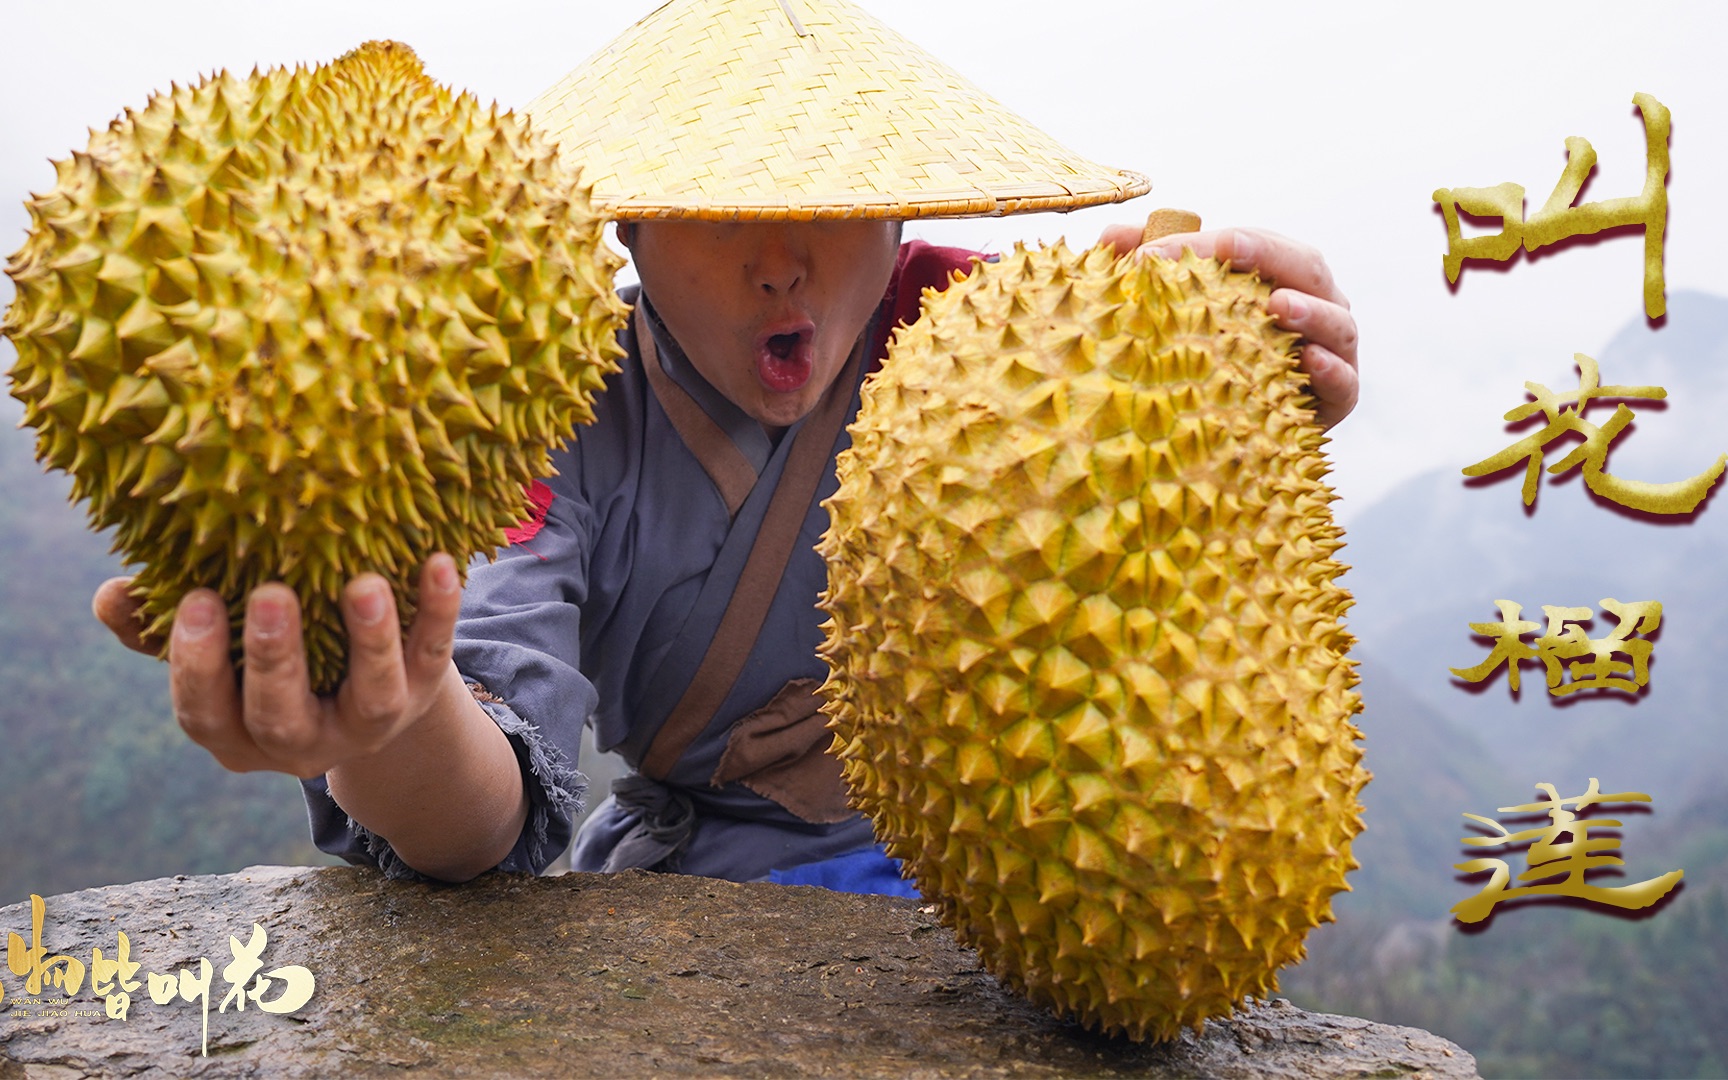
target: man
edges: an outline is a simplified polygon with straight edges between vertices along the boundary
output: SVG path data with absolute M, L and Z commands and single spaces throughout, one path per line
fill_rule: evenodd
M 449 556 L 428 560 L 412 631 L 400 637 L 390 590 L 375 574 L 356 577 L 343 596 L 351 647 L 349 676 L 333 697 L 309 692 L 295 599 L 284 585 L 260 587 L 247 604 L 244 681 L 231 670 L 224 605 L 205 589 L 182 600 L 170 643 L 174 709 L 184 729 L 228 768 L 285 770 L 303 778 L 319 846 L 394 874 L 462 881 L 492 868 L 539 871 L 564 848 L 581 785 L 574 751 L 584 721 L 640 771 L 620 784 L 576 841 L 577 870 L 644 866 L 747 879 L 862 866 L 875 889 L 887 868 L 862 817 L 847 811 L 811 691 L 825 671 L 815 654 L 824 571 L 812 548 L 862 374 L 878 359 L 893 322 L 913 316 L 919 291 L 970 265 L 965 252 L 899 243 L 901 218 L 1067 208 L 1139 195 L 1145 180 L 1076 158 L 842 0 L 694 0 L 661 8 L 529 107 L 536 123 L 586 170 L 642 277 L 623 368 L 596 402 L 597 422 L 555 459 L 560 475 L 536 487 L 535 512 L 494 564 L 475 566 L 464 596 Z M 1355 404 L 1355 325 L 1319 254 L 1268 232 L 1232 230 L 1169 237 L 1155 248 L 1169 255 L 1187 246 L 1274 279 L 1273 314 L 1307 340 L 1303 357 L 1323 422 L 1335 422 Z M 109 582 L 96 597 L 97 613 L 125 639 L 132 633 L 123 585 Z M 1103 241 L 1133 251 L 1137 233 L 1108 229 Z

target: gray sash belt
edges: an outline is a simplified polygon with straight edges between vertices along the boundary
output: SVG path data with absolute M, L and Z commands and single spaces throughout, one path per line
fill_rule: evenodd
M 630 775 L 615 780 L 611 788 L 618 805 L 638 817 L 638 822 L 609 854 L 603 868 L 606 873 L 635 868 L 676 871 L 678 861 L 693 829 L 696 814 L 690 797 L 679 789 L 639 775 Z

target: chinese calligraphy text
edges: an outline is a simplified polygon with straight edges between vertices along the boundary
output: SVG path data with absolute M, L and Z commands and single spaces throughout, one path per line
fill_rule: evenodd
M 1547 445 L 1568 432 L 1582 436 L 1584 441 L 1546 471 L 1556 475 L 1582 464 L 1585 484 L 1599 496 L 1629 508 L 1657 514 L 1685 514 L 1695 509 L 1724 470 L 1728 455 L 1719 456 L 1713 466 L 1688 479 L 1663 484 L 1622 479 L 1606 472 L 1605 465 L 1610 444 L 1636 416 L 1622 401 L 1606 423 L 1599 426 L 1583 419 L 1583 413 L 1592 402 L 1620 399 L 1662 400 L 1667 396 L 1664 388 L 1648 386 L 1600 386 L 1598 362 L 1581 352 L 1574 357 L 1581 375 L 1578 391 L 1559 394 L 1534 381 L 1524 384 L 1533 399 L 1507 412 L 1503 418 L 1515 424 L 1542 412 L 1547 421 L 1544 427 L 1495 454 L 1462 470 L 1467 477 L 1487 476 L 1525 461 L 1526 473 L 1522 494 L 1526 507 L 1534 502 Z
M 1492 871 L 1490 880 L 1481 892 L 1451 907 L 1460 923 L 1480 922 L 1502 901 L 1531 896 L 1569 897 L 1631 910 L 1641 909 L 1656 903 L 1680 882 L 1684 870 L 1675 870 L 1633 885 L 1606 887 L 1589 884 L 1585 879 L 1590 872 L 1624 864 L 1623 859 L 1602 853 L 1616 847 L 1619 841 L 1609 838 L 1589 839 L 1589 828 L 1618 828 L 1619 820 L 1581 819 L 1568 805 L 1580 813 L 1593 804 L 1616 802 L 1650 802 L 1649 795 L 1633 792 L 1601 794 L 1597 778 L 1592 778 L 1585 794 L 1561 798 L 1552 784 L 1536 784 L 1548 797 L 1540 802 L 1499 808 L 1498 813 L 1548 813 L 1550 824 L 1512 833 L 1496 820 L 1468 813 L 1463 815 L 1499 835 L 1462 837 L 1461 843 L 1475 848 L 1531 843 L 1526 855 L 1528 869 L 1517 876 L 1520 882 L 1559 878 L 1544 884 L 1507 887 L 1512 875 L 1505 859 L 1482 858 L 1455 865 L 1456 869 L 1469 873 Z
M 1666 313 L 1663 263 L 1663 241 L 1667 210 L 1668 143 L 1671 120 L 1669 110 L 1649 94 L 1639 93 L 1632 97 L 1643 118 L 1646 138 L 1646 176 L 1642 191 L 1636 196 L 1573 205 L 1598 158 L 1589 141 L 1579 137 L 1566 138 L 1568 160 L 1559 182 L 1543 207 L 1527 219 L 1524 215 L 1524 187 L 1507 182 L 1493 187 L 1438 189 L 1431 196 L 1441 207 L 1447 229 L 1448 249 L 1443 261 L 1448 281 L 1457 282 L 1464 258 L 1504 261 L 1511 258 L 1521 246 L 1528 252 L 1570 237 L 1588 235 L 1613 227 L 1636 224 L 1644 225 L 1645 243 L 1643 295 L 1647 317 L 1655 319 Z M 1504 226 L 1499 234 L 1467 238 L 1461 235 L 1460 213 L 1501 217 Z
M 1600 601 L 1603 611 L 1617 622 L 1606 637 L 1591 639 L 1580 624 L 1593 618 L 1591 608 L 1543 605 L 1547 626 L 1521 618 L 1522 606 L 1510 600 L 1495 600 L 1502 621 L 1469 624 L 1472 631 L 1493 641 L 1491 655 L 1472 668 L 1449 668 L 1452 674 L 1468 682 L 1482 682 L 1504 665 L 1511 690 L 1520 690 L 1520 662 L 1537 661 L 1543 665 L 1550 695 L 1559 697 L 1586 690 L 1610 690 L 1634 693 L 1649 683 L 1648 667 L 1653 642 L 1632 637 L 1652 633 L 1660 627 L 1662 605 L 1657 601 L 1621 602 L 1609 597 Z M 1544 631 L 1532 646 L 1522 639 L 1540 630 Z
M 228 937 L 233 959 L 220 974 L 231 988 L 219 1003 L 218 1012 L 226 1012 L 230 1004 L 240 1012 L 250 1000 L 261 1011 L 274 1014 L 291 1014 L 309 1003 L 317 983 L 313 974 L 302 965 L 286 965 L 263 972 L 262 955 L 269 939 L 264 927 L 254 922 L 249 940 L 243 945 L 237 937 Z M 31 895 L 32 930 L 29 946 L 18 933 L 8 933 L 7 962 L 12 974 L 25 978 L 24 990 L 33 999 L 42 993 L 44 986 L 56 987 L 69 999 L 84 985 L 85 963 L 70 955 L 50 956 L 42 941 L 45 903 L 39 895 Z M 100 947 L 92 949 L 89 968 L 91 993 L 105 998 L 107 1018 L 126 1021 L 132 995 L 142 985 L 135 977 L 141 964 L 130 959 L 130 942 L 125 932 L 118 932 L 116 957 L 105 960 Z M 213 971 L 209 958 L 199 957 L 196 966 L 165 974 L 146 972 L 150 999 L 157 1005 L 168 1005 L 176 999 L 203 1003 L 203 1054 L 208 1055 L 209 1000 Z M 0 984 L 0 1004 L 5 1000 L 5 987 Z

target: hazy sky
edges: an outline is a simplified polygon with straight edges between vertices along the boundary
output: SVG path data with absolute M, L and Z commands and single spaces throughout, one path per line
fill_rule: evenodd
M 1644 167 L 1643 131 L 1630 97 L 1649 91 L 1673 111 L 1667 287 L 1728 294 L 1728 72 L 1721 57 L 1728 12 L 1713 4 L 1517 3 L 1489 7 L 1398 4 L 1168 4 L 1082 0 L 1053 4 L 865 0 L 866 7 L 1082 153 L 1153 177 L 1153 194 L 1128 204 L 1067 215 L 929 223 L 911 231 L 941 242 L 996 248 L 1020 239 L 1093 241 L 1102 223 L 1139 220 L 1157 205 L 1196 209 L 1210 225 L 1260 224 L 1321 247 L 1357 311 L 1363 337 L 1363 404 L 1334 438 L 1335 475 L 1346 519 L 1397 480 L 1434 467 L 1460 468 L 1505 444 L 1500 414 L 1521 400 L 1524 380 L 1566 384 L 1574 351 L 1593 352 L 1640 311 L 1642 240 L 1628 235 L 1516 265 L 1507 273 L 1467 270 L 1456 294 L 1447 289 L 1441 268 L 1445 232 L 1430 197 L 1434 188 L 1522 183 L 1534 211 L 1559 177 L 1567 135 L 1588 137 L 1601 157 L 1586 199 L 1636 194 Z M 519 108 L 654 4 L 498 1 L 486 6 L 437 0 L 270 3 L 228 0 L 27 4 L 6 0 L 0 66 L 0 250 L 22 241 L 24 197 L 53 183 L 48 157 L 63 157 L 124 107 L 141 105 L 152 91 L 210 70 L 330 59 L 367 38 L 392 37 L 414 46 L 434 78 Z M 1685 386 L 1673 386 L 1662 424 L 1694 424 L 1702 452 L 1719 453 L 1720 419 L 1685 410 Z

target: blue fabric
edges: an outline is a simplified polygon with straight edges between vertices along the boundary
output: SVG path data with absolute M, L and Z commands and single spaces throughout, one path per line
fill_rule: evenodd
M 916 898 L 920 895 L 914 884 L 901 876 L 902 861 L 888 856 L 882 845 L 878 844 L 820 861 L 771 872 L 768 880 L 777 884 L 816 886 L 840 892 L 908 897 Z

